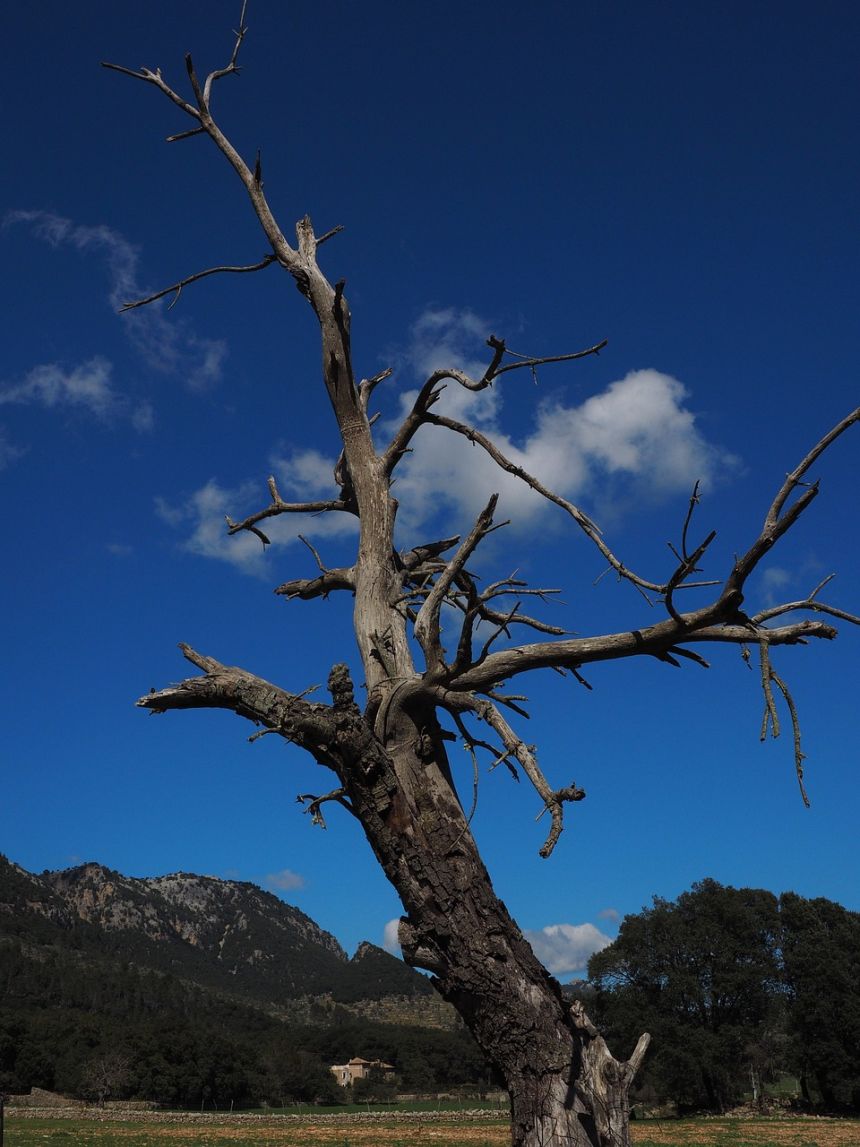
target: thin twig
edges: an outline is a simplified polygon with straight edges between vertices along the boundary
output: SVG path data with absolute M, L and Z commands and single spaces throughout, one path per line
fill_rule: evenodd
M 123 313 L 152 303 L 174 292 L 176 297 L 171 301 L 168 309 L 172 308 L 178 300 L 182 290 L 186 286 L 215 274 L 226 273 L 234 274 L 255 272 L 264 269 L 277 261 L 276 256 L 274 254 L 265 256 L 258 264 L 241 266 L 225 265 L 211 268 L 191 275 L 170 286 L 141 299 L 123 304 L 119 313 Z

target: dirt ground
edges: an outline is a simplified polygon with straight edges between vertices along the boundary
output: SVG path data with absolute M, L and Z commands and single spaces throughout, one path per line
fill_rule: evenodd
M 312 1119 L 307 1120 L 234 1122 L 215 1120 L 205 1125 L 187 1123 L 136 1121 L 128 1123 L 86 1120 L 7 1120 L 5 1147 L 40 1147 L 45 1144 L 61 1147 L 234 1147 L 240 1142 L 258 1147 L 469 1147 L 507 1147 L 510 1132 L 506 1123 L 481 1120 L 469 1123 L 446 1119 L 437 1121 L 424 1118 L 421 1122 Z M 634 1147 L 860 1147 L 860 1121 L 802 1118 L 746 1119 L 719 1118 L 675 1121 L 642 1121 L 631 1126 Z

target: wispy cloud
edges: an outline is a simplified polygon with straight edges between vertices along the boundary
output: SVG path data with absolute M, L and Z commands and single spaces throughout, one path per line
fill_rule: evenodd
M 401 953 L 399 938 L 399 930 L 400 918 L 396 917 L 386 922 L 383 932 L 383 948 L 390 953 L 399 957 Z
M 761 574 L 761 579 L 764 601 L 767 606 L 775 605 L 779 599 L 785 600 L 783 592 L 795 579 L 795 575 L 789 570 L 776 566 L 770 566 Z
M 577 924 L 562 923 L 549 925 L 539 930 L 525 931 L 525 936 L 539 959 L 553 975 L 567 975 L 585 970 L 590 956 L 606 947 L 613 941 L 591 923 Z
M 9 438 L 5 429 L 0 425 L 0 472 L 13 464 L 26 453 L 26 448 L 13 443 Z
M 143 401 L 133 409 L 131 419 L 134 429 L 141 433 L 146 433 L 152 430 L 155 424 L 155 412 L 152 404 L 148 401 Z
M 47 408 L 62 406 L 80 406 L 103 418 L 117 405 L 118 397 L 111 383 L 111 362 L 97 355 L 87 362 L 66 372 L 58 364 L 46 364 L 35 367 L 19 382 L 0 386 L 0 405 L 37 405 Z
M 129 420 L 136 431 L 143 433 L 150 431 L 154 424 L 154 411 L 148 401 L 135 405 L 113 385 L 113 365 L 102 356 L 95 356 L 80 365 L 67 369 L 56 363 L 41 364 L 33 368 L 19 381 L 0 383 L 0 406 L 36 406 L 45 409 L 78 409 L 94 416 L 103 422 Z
M 268 874 L 265 879 L 267 885 L 280 891 L 294 891 L 305 887 L 305 880 L 303 876 L 287 868 L 277 872 Z
M 621 915 L 619 911 L 613 907 L 606 907 L 598 912 L 598 918 L 617 922 L 621 919 Z
M 118 557 L 129 557 L 134 551 L 131 545 L 123 543 L 112 542 L 106 543 L 105 548 L 111 555 Z
M 165 303 L 161 301 L 122 316 L 124 330 L 150 366 L 160 372 L 182 377 L 191 389 L 203 389 L 221 380 L 227 350 L 226 342 L 198 336 L 187 319 L 168 315 Z M 107 269 L 109 282 L 108 300 L 115 311 L 124 304 L 146 295 L 148 290 L 141 284 L 139 274 L 139 251 L 122 234 L 105 225 L 86 226 L 50 212 L 30 210 L 9 212 L 3 224 L 29 226 L 38 238 L 53 248 L 67 247 L 85 254 L 93 253 L 101 257 Z

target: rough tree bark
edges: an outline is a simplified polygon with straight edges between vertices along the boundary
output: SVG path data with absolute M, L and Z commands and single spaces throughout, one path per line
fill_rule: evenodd
M 502 710 L 521 712 L 518 697 L 501 692 L 506 679 L 548 665 L 577 677 L 589 662 L 650 655 L 677 667 L 684 660 L 708 665 L 692 645 L 717 642 L 759 649 L 766 726 L 779 730 L 773 684 L 787 702 L 795 734 L 795 762 L 802 787 L 802 757 L 796 711 L 788 689 L 770 666 L 770 648 L 836 635 L 822 618 L 798 619 L 798 610 L 859 620 L 818 600 L 820 585 L 805 600 L 771 608 L 753 617 L 741 612 L 746 580 L 757 564 L 815 498 L 817 485 L 788 501 L 819 454 L 860 415 L 856 409 L 817 444 L 784 483 L 770 507 L 762 532 L 721 582 L 692 581 L 714 535 L 690 551 L 686 540 L 697 496 L 693 492 L 674 571 L 661 581 L 634 574 L 609 548 L 597 527 L 581 510 L 512 463 L 479 430 L 431 411 L 446 384 L 480 391 L 508 372 L 597 353 L 604 344 L 560 356 L 528 358 L 510 353 L 503 340 L 490 337 L 487 369 L 477 380 L 454 368 L 431 374 L 388 446 L 378 450 L 371 433 L 370 398 L 391 371 L 356 383 L 350 348 L 350 313 L 342 282 L 332 285 L 317 265 L 317 249 L 340 228 L 317 237 L 308 216 L 298 222 L 294 246 L 285 238 L 264 196 L 260 160 L 249 166 L 221 131 L 210 110 L 214 83 L 234 73 L 245 32 L 244 11 L 229 63 L 200 82 L 190 56 L 185 61 L 194 101 L 185 100 L 157 71 L 104 65 L 156 87 L 194 122 L 170 141 L 205 135 L 217 146 L 244 185 L 271 252 L 256 265 L 212 267 L 128 306 L 142 306 L 212 274 L 261 270 L 275 263 L 292 276 L 319 321 L 323 377 L 342 445 L 330 501 L 285 503 L 273 478 L 269 479 L 270 504 L 242 522 L 228 521 L 228 532 L 252 531 L 266 545 L 265 520 L 286 513 L 352 513 L 361 523 L 356 561 L 350 568 L 327 569 L 318 557 L 319 575 L 285 582 L 276 592 L 302 601 L 345 589 L 355 595 L 354 628 L 367 686 L 367 704 L 359 709 L 346 666 L 335 664 L 329 679 L 330 703 L 315 702 L 182 646 L 185 657 L 204 673 L 141 698 L 138 705 L 152 711 L 213 707 L 231 710 L 261 727 L 306 749 L 336 779 L 331 791 L 302 797 L 316 822 L 322 822 L 325 802 L 337 802 L 358 819 L 379 862 L 404 903 L 399 937 L 406 962 L 431 972 L 440 994 L 453 1003 L 511 1092 L 512 1142 L 517 1147 L 627 1147 L 630 1085 L 649 1044 L 644 1034 L 627 1062 L 616 1061 L 580 1006 L 566 1007 L 558 984 L 541 965 L 495 892 L 477 850 L 449 768 L 445 742 L 460 738 L 475 761 L 478 749 L 528 777 L 551 821 L 542 855 L 549 856 L 562 830 L 564 805 L 586 795 L 575 783 L 554 790 Z M 395 549 L 392 476 L 417 431 L 427 425 L 465 436 L 517 477 L 566 512 L 619 576 L 665 603 L 666 618 L 638 630 L 578 638 L 520 611 L 522 599 L 549 594 L 507 577 L 481 590 L 468 565 L 477 547 L 494 528 L 494 496 L 464 540 L 448 537 L 404 551 Z M 459 610 L 461 627 L 453 658 L 442 647 L 439 618 L 444 604 Z M 685 613 L 675 602 L 683 588 L 713 585 L 711 604 Z M 545 640 L 492 649 L 516 624 L 537 631 Z M 456 734 L 439 723 L 446 714 Z M 790 612 L 793 619 L 767 626 Z

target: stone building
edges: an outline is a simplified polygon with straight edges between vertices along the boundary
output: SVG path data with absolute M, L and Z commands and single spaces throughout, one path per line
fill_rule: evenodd
M 358 1057 L 354 1057 L 345 1064 L 341 1065 L 332 1065 L 330 1069 L 339 1085 L 344 1086 L 351 1085 L 355 1080 L 368 1077 L 373 1071 L 387 1079 L 392 1077 L 394 1073 L 394 1066 L 380 1060 L 368 1060 Z

